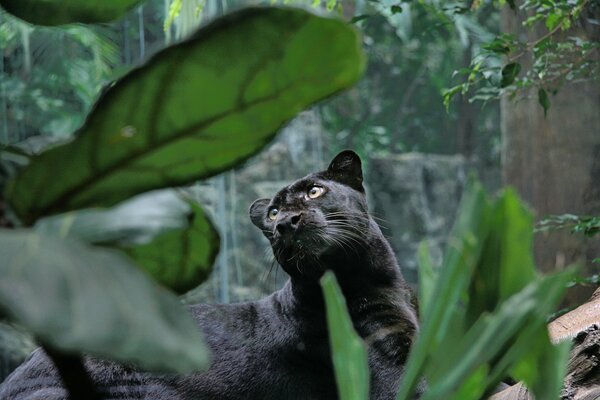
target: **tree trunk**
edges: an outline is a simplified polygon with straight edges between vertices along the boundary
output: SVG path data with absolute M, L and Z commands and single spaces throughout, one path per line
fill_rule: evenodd
M 548 215 L 559 214 L 600 215 L 600 88 L 596 81 L 564 85 L 555 96 L 551 96 L 551 107 L 546 118 L 542 108 L 538 103 L 536 90 L 532 89 L 523 100 L 515 101 L 504 97 L 501 103 L 502 156 L 503 184 L 514 186 L 520 194 L 533 208 L 538 220 Z M 566 232 L 553 232 L 546 234 L 537 234 L 533 248 L 539 270 L 547 272 L 578 262 L 585 266 L 581 272 L 585 277 L 592 274 L 591 259 L 600 256 L 600 239 L 590 240 L 579 235 Z M 505 7 L 502 16 L 502 32 L 515 34 L 519 38 L 530 42 L 541 36 L 541 32 L 532 31 L 521 24 L 526 15 L 518 14 Z M 568 293 L 565 303 L 571 306 L 581 304 L 592 292 L 586 288 L 579 288 Z M 576 28 L 566 35 L 585 35 L 583 28 Z M 531 66 L 531 60 L 521 60 L 525 71 Z

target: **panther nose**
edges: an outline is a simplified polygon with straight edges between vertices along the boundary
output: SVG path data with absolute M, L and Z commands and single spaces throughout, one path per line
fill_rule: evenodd
M 282 234 L 293 232 L 298 228 L 302 215 L 302 213 L 291 213 L 293 214 L 288 214 L 280 218 L 276 226 L 277 231 Z

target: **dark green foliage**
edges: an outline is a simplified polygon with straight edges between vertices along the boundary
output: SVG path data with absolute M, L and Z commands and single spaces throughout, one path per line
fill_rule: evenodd
M 546 32 L 536 35 L 536 39 L 517 37 L 504 33 L 499 35 L 482 46 L 482 51 L 473 57 L 469 68 L 458 72 L 467 78 L 460 84 L 446 91 L 445 95 L 450 98 L 459 93 L 471 93 L 471 100 L 479 100 L 486 101 L 499 98 L 505 95 L 513 96 L 527 96 L 527 88 L 534 88 L 538 94 L 538 102 L 546 114 L 551 106 L 547 92 L 554 93 L 565 83 L 585 80 L 596 81 L 600 75 L 600 63 L 595 55 L 600 47 L 600 43 L 590 27 L 598 25 L 598 2 L 585 0 L 526 0 L 517 8 L 514 1 L 506 2 L 516 13 L 514 18 L 524 18 L 523 24 L 534 33 L 545 28 Z M 519 77 L 520 61 L 530 57 L 534 60 Z
M 502 77 L 500 85 L 503 88 L 512 84 L 515 80 L 521 69 L 521 65 L 518 63 L 509 63 L 503 67 L 501 73 Z
M 419 251 L 420 273 L 421 330 L 410 354 L 398 397 L 399 400 L 409 399 L 416 385 L 423 376 L 427 379 L 428 389 L 422 399 L 477 400 L 485 396 L 503 379 L 509 376 L 525 382 L 538 399 L 557 400 L 566 366 L 569 344 L 554 346 L 550 344 L 546 326 L 546 316 L 553 312 L 574 272 L 568 271 L 541 278 L 535 271 L 532 255 L 532 218 L 513 191 L 507 189 L 494 203 L 487 197 L 479 184 L 471 184 L 465 195 L 439 272 L 435 272 L 424 246 Z M 360 358 L 348 362 L 361 363 Z M 334 321 L 329 316 L 329 323 L 333 325 Z
M 5 55 L 0 67 L 0 143 L 15 143 L 34 135 L 64 139 L 82 124 L 85 116 L 98 96 L 102 86 L 115 77 L 114 67 L 120 62 L 119 37 L 112 26 L 96 26 L 72 25 L 62 28 L 52 28 L 32 26 L 14 17 L 0 8 L 0 50 Z
M 187 203 L 190 208 L 186 215 L 187 224 L 181 229 L 174 230 L 161 234 L 148 243 L 124 248 L 125 252 L 161 283 L 179 293 L 183 293 L 197 286 L 207 278 L 212 269 L 213 263 L 217 255 L 219 247 L 219 237 L 215 229 L 203 210 L 198 204 L 191 201 Z
M 550 101 L 547 93 L 545 89 L 541 88 L 538 91 L 538 102 L 542 107 L 544 111 L 544 115 L 546 116 L 548 111 L 550 107 Z
M 281 125 L 306 106 L 354 82 L 361 73 L 363 64 L 355 32 L 341 21 L 313 16 L 303 11 L 265 8 L 244 10 L 212 24 L 187 41 L 163 50 L 145 65 L 118 81 L 97 103 L 75 140 L 66 145 L 54 148 L 35 157 L 9 188 L 8 199 L 18 216 L 28 225 L 42 216 L 92 206 L 109 206 L 140 192 L 168 186 L 181 185 L 216 174 L 252 156 L 273 137 Z M 70 173 L 48 186 L 59 170 Z M 331 39 L 323 43 L 323 36 Z
M 83 352 L 128 363 L 135 363 L 144 368 L 178 372 L 188 372 L 206 367 L 208 363 L 208 355 L 199 332 L 192 318 L 185 312 L 176 296 L 158 285 L 115 250 L 98 249 L 76 242 L 38 234 L 30 230 L 4 230 L 0 231 L 0 257 L 3 261 L 0 268 L 0 308 L 4 314 L 10 317 L 32 332 L 39 341 L 55 349 L 71 353 Z
M 279 127 L 303 108 L 353 83 L 362 72 L 363 60 L 355 30 L 339 20 L 320 17 L 299 9 L 265 8 L 245 9 L 210 24 L 188 39 L 155 55 L 147 64 L 126 75 L 103 94 L 73 141 L 37 152 L 9 149 L 0 151 L 1 224 L 8 226 L 5 215 L 16 225 L 35 226 L 33 230 L 0 230 L 0 311 L 23 325 L 60 360 L 61 352 L 87 353 L 156 370 L 186 372 L 205 368 L 208 358 L 197 328 L 176 297 L 133 266 L 132 260 L 157 280 L 173 290 L 184 291 L 200 283 L 207 276 L 218 249 L 218 236 L 200 206 L 189 199 L 176 197 L 164 204 L 156 193 L 145 196 L 158 215 L 133 218 L 131 210 L 140 199 L 106 210 L 79 210 L 88 207 L 111 206 L 141 192 L 183 184 L 218 173 L 248 158 L 272 139 Z M 163 222 L 159 229 L 148 230 L 149 222 Z M 78 240 L 115 249 L 102 249 L 84 244 Z M 49 215 L 71 212 L 44 220 Z M 71 3 L 60 3 L 68 10 Z
M 536 227 L 536 231 L 540 232 L 564 229 L 570 229 L 572 233 L 581 233 L 588 237 L 592 237 L 600 233 L 600 216 L 580 216 L 569 214 L 564 214 L 562 215 L 558 215 L 550 216 L 537 223 Z
M 0 0 L 0 5 L 6 10 L 18 17 L 34 24 L 43 25 L 58 25 L 72 23 L 84 23 L 107 22 L 115 19 L 121 16 L 140 2 L 140 0 L 104 0 L 100 1 L 92 0 Z
M 497 134 L 497 110 L 494 106 L 481 109 L 453 108 L 446 114 L 440 98 L 444 90 L 452 85 L 452 72 L 459 66 L 463 66 L 482 41 L 492 37 L 498 17 L 487 7 L 479 12 L 462 14 L 458 18 L 453 11 L 458 2 L 438 2 L 414 1 L 393 3 L 375 1 L 366 3 L 354 20 L 364 34 L 363 45 L 368 56 L 367 70 L 364 79 L 348 93 L 324 105 L 321 109 L 326 128 L 334 135 L 330 144 L 335 151 L 347 148 L 361 149 L 366 154 L 414 151 L 447 154 L 470 151 L 460 147 L 457 138 L 462 132 L 458 120 L 471 122 L 478 134 L 473 136 L 472 150 L 485 160 L 496 157 L 493 143 Z

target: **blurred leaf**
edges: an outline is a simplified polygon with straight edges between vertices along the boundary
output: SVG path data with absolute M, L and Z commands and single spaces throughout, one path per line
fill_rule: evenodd
M 163 27 L 163 29 L 166 33 L 169 29 L 176 17 L 180 15 L 183 0 L 172 0 L 169 6 L 168 14 L 165 20 Z
M 536 398 L 543 399 L 559 399 L 570 356 L 571 342 L 567 341 L 557 344 L 552 344 L 548 341 L 546 325 L 537 331 L 538 341 L 523 338 L 522 341 L 528 346 L 539 344 L 533 352 L 531 347 L 522 349 L 524 354 L 518 355 L 520 359 L 514 361 L 516 365 L 511 374 L 515 379 L 524 381 Z
M 140 195 L 108 210 L 83 210 L 41 219 L 35 224 L 35 229 L 41 233 L 79 239 L 91 243 L 120 248 L 159 282 L 177 292 L 182 293 L 197 286 L 206 279 L 210 272 L 219 248 L 219 237 L 211 222 L 199 206 L 174 190 L 161 190 Z
M 87 207 L 112 205 L 137 193 L 164 187 L 181 185 L 216 174 L 250 157 L 272 139 L 279 128 L 303 108 L 354 83 L 363 71 L 364 62 L 358 36 L 352 27 L 340 20 L 315 16 L 303 10 L 278 8 L 248 8 L 224 17 L 201 29 L 188 40 L 159 52 L 145 65 L 121 79 L 101 97 L 76 138 L 66 145 L 54 148 L 37 156 L 12 184 L 8 192 L 9 202 L 26 225 L 43 216 Z
M 502 72 L 502 77 L 500 87 L 504 88 L 512 84 L 518 75 L 521 69 L 521 65 L 518 63 L 512 62 L 503 67 Z
M 486 380 L 489 368 L 488 365 L 485 364 L 480 366 L 465 380 L 460 388 L 456 392 L 454 396 L 457 399 L 463 400 L 474 399 L 481 399 L 485 392 L 486 384 Z
M 428 288 L 432 268 L 422 246 L 419 253 L 419 268 L 426 280 L 424 284 L 426 308 L 423 314 L 420 334 L 409 356 L 398 399 L 403 400 L 409 399 L 418 380 L 424 375 L 428 383 L 428 390 L 422 399 L 476 400 L 496 387 L 500 380 L 511 374 L 527 383 L 538 399 L 555 399 L 561 386 L 566 361 L 564 349 L 552 346 L 548 338 L 546 319 L 560 301 L 567 285 L 574 277 L 573 269 L 540 279 L 535 272 L 532 253 L 532 216 L 512 189 L 503 192 L 492 206 L 479 185 L 470 185 L 464 196 L 457 221 L 450 237 L 442 267 L 435 281 L 435 289 Z M 551 360 L 559 365 L 545 366 Z
M 571 233 L 582 233 L 588 237 L 592 237 L 600 233 L 600 216 L 581 216 L 570 214 L 563 214 L 561 215 L 552 215 L 540 221 L 536 224 L 535 231 L 540 232 L 552 231 L 567 228 L 571 229 Z
M 452 315 L 452 308 L 468 285 L 473 270 L 479 258 L 482 246 L 481 238 L 485 238 L 490 228 L 490 217 L 491 207 L 480 184 L 470 183 L 463 196 L 455 224 L 449 237 L 446 252 L 440 272 L 435 285 L 435 301 L 431 301 L 423 313 L 428 317 L 422 320 L 420 332 L 411 350 L 397 399 L 402 400 L 409 399 L 423 373 L 423 369 L 430 354 L 436 351 L 436 345 L 446 336 Z
M 21 149 L 11 146 L 0 146 L 0 196 L 5 185 L 8 181 L 18 175 L 18 172 L 29 163 L 29 155 Z
M 137 365 L 145 369 L 185 373 L 205 368 L 208 363 L 208 355 L 197 326 L 174 295 L 152 282 L 146 275 L 115 251 L 95 249 L 79 243 L 41 235 L 28 230 L 0 230 L 0 310 L 29 330 L 43 343 L 67 353 L 81 352 L 104 358 Z
M 190 202 L 191 210 L 188 214 L 188 224 L 182 229 L 167 232 L 155 238 L 152 242 L 142 245 L 126 248 L 125 252 L 152 274 L 155 279 L 179 293 L 183 293 L 197 286 L 208 278 L 219 249 L 219 237 L 214 227 L 200 206 Z
M 535 270 L 532 252 L 533 247 L 532 234 L 533 219 L 531 213 L 523 206 L 514 190 L 506 189 L 496 202 L 493 209 L 492 223 L 494 227 L 486 238 L 480 260 L 473 276 L 469 291 L 469 301 L 467 309 L 467 324 L 471 324 L 483 313 L 492 311 L 501 303 L 522 289 L 537 276 Z
M 500 357 L 499 361 L 494 362 L 490 376 L 487 381 L 486 390 L 493 389 L 501 378 L 507 374 L 511 365 L 521 362 L 528 356 L 532 357 L 532 345 L 545 347 L 545 353 L 533 352 L 537 355 L 552 353 L 557 350 L 550 343 L 545 332 L 545 314 L 539 311 L 539 305 L 547 304 L 549 308 L 556 306 L 565 290 L 565 284 L 572 276 L 572 271 L 568 271 L 533 282 L 501 304 L 498 310 L 490 314 L 484 313 L 477 321 L 454 346 L 432 360 L 428 367 L 432 370 L 428 375 L 429 388 L 422 400 L 445 399 L 467 400 L 452 395 L 472 373 L 478 373 L 478 368 Z M 527 364 L 529 375 L 529 383 L 535 383 L 534 387 L 544 389 L 536 394 L 536 398 L 545 399 L 553 399 L 558 397 L 558 392 L 554 393 L 556 385 L 545 381 L 544 371 L 538 369 L 540 359 L 532 358 Z M 561 355 L 565 352 L 558 350 Z M 558 382 L 562 382 L 562 376 Z
M 339 398 L 343 400 L 367 400 L 369 396 L 369 372 L 366 346 L 354 330 L 350 317 L 347 310 L 345 300 L 338 285 L 334 274 L 330 270 L 322 277 L 321 282 L 325 300 L 328 328 Z
M 563 19 L 562 15 L 555 13 L 549 13 L 547 17 L 546 18 L 545 24 L 548 30 L 550 31 L 554 29 L 561 21 Z
M 104 0 L 100 1 L 92 0 L 0 0 L 0 4 L 5 10 L 22 19 L 33 24 L 44 25 L 58 25 L 72 23 L 85 23 L 108 22 L 121 16 L 140 2 L 140 0 Z
M 465 88 L 467 84 L 461 84 L 448 89 L 444 90 L 442 96 L 443 94 L 443 103 L 447 113 L 449 109 L 450 102 L 455 95 L 463 91 L 464 91 Z
M 402 10 L 402 6 L 398 5 L 392 5 L 390 9 L 391 13 L 394 14 L 402 13 L 403 9 Z
M 353 17 L 350 22 L 352 23 L 356 23 L 369 18 L 373 16 L 372 15 L 366 14 L 361 14 L 363 15 L 358 15 Z
M 509 45 L 508 45 L 507 41 L 500 37 L 496 37 L 493 41 L 482 46 L 483 49 L 496 53 L 501 54 L 508 54 L 511 50 Z
M 551 104 L 547 93 L 545 89 L 541 88 L 538 91 L 538 102 L 542 107 L 544 111 L 544 116 L 546 117 Z

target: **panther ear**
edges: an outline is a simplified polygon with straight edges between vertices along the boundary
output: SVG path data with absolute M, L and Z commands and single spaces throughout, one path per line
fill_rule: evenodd
M 328 176 L 332 179 L 348 185 L 356 190 L 364 193 L 364 189 L 362 185 L 363 180 L 361 160 L 359 156 L 354 151 L 346 150 L 339 153 L 331 162 L 326 172 Z
M 264 224 L 266 212 L 267 207 L 270 202 L 270 199 L 258 199 L 252 203 L 250 207 L 248 212 L 251 220 L 254 225 L 261 229 L 264 229 Z

